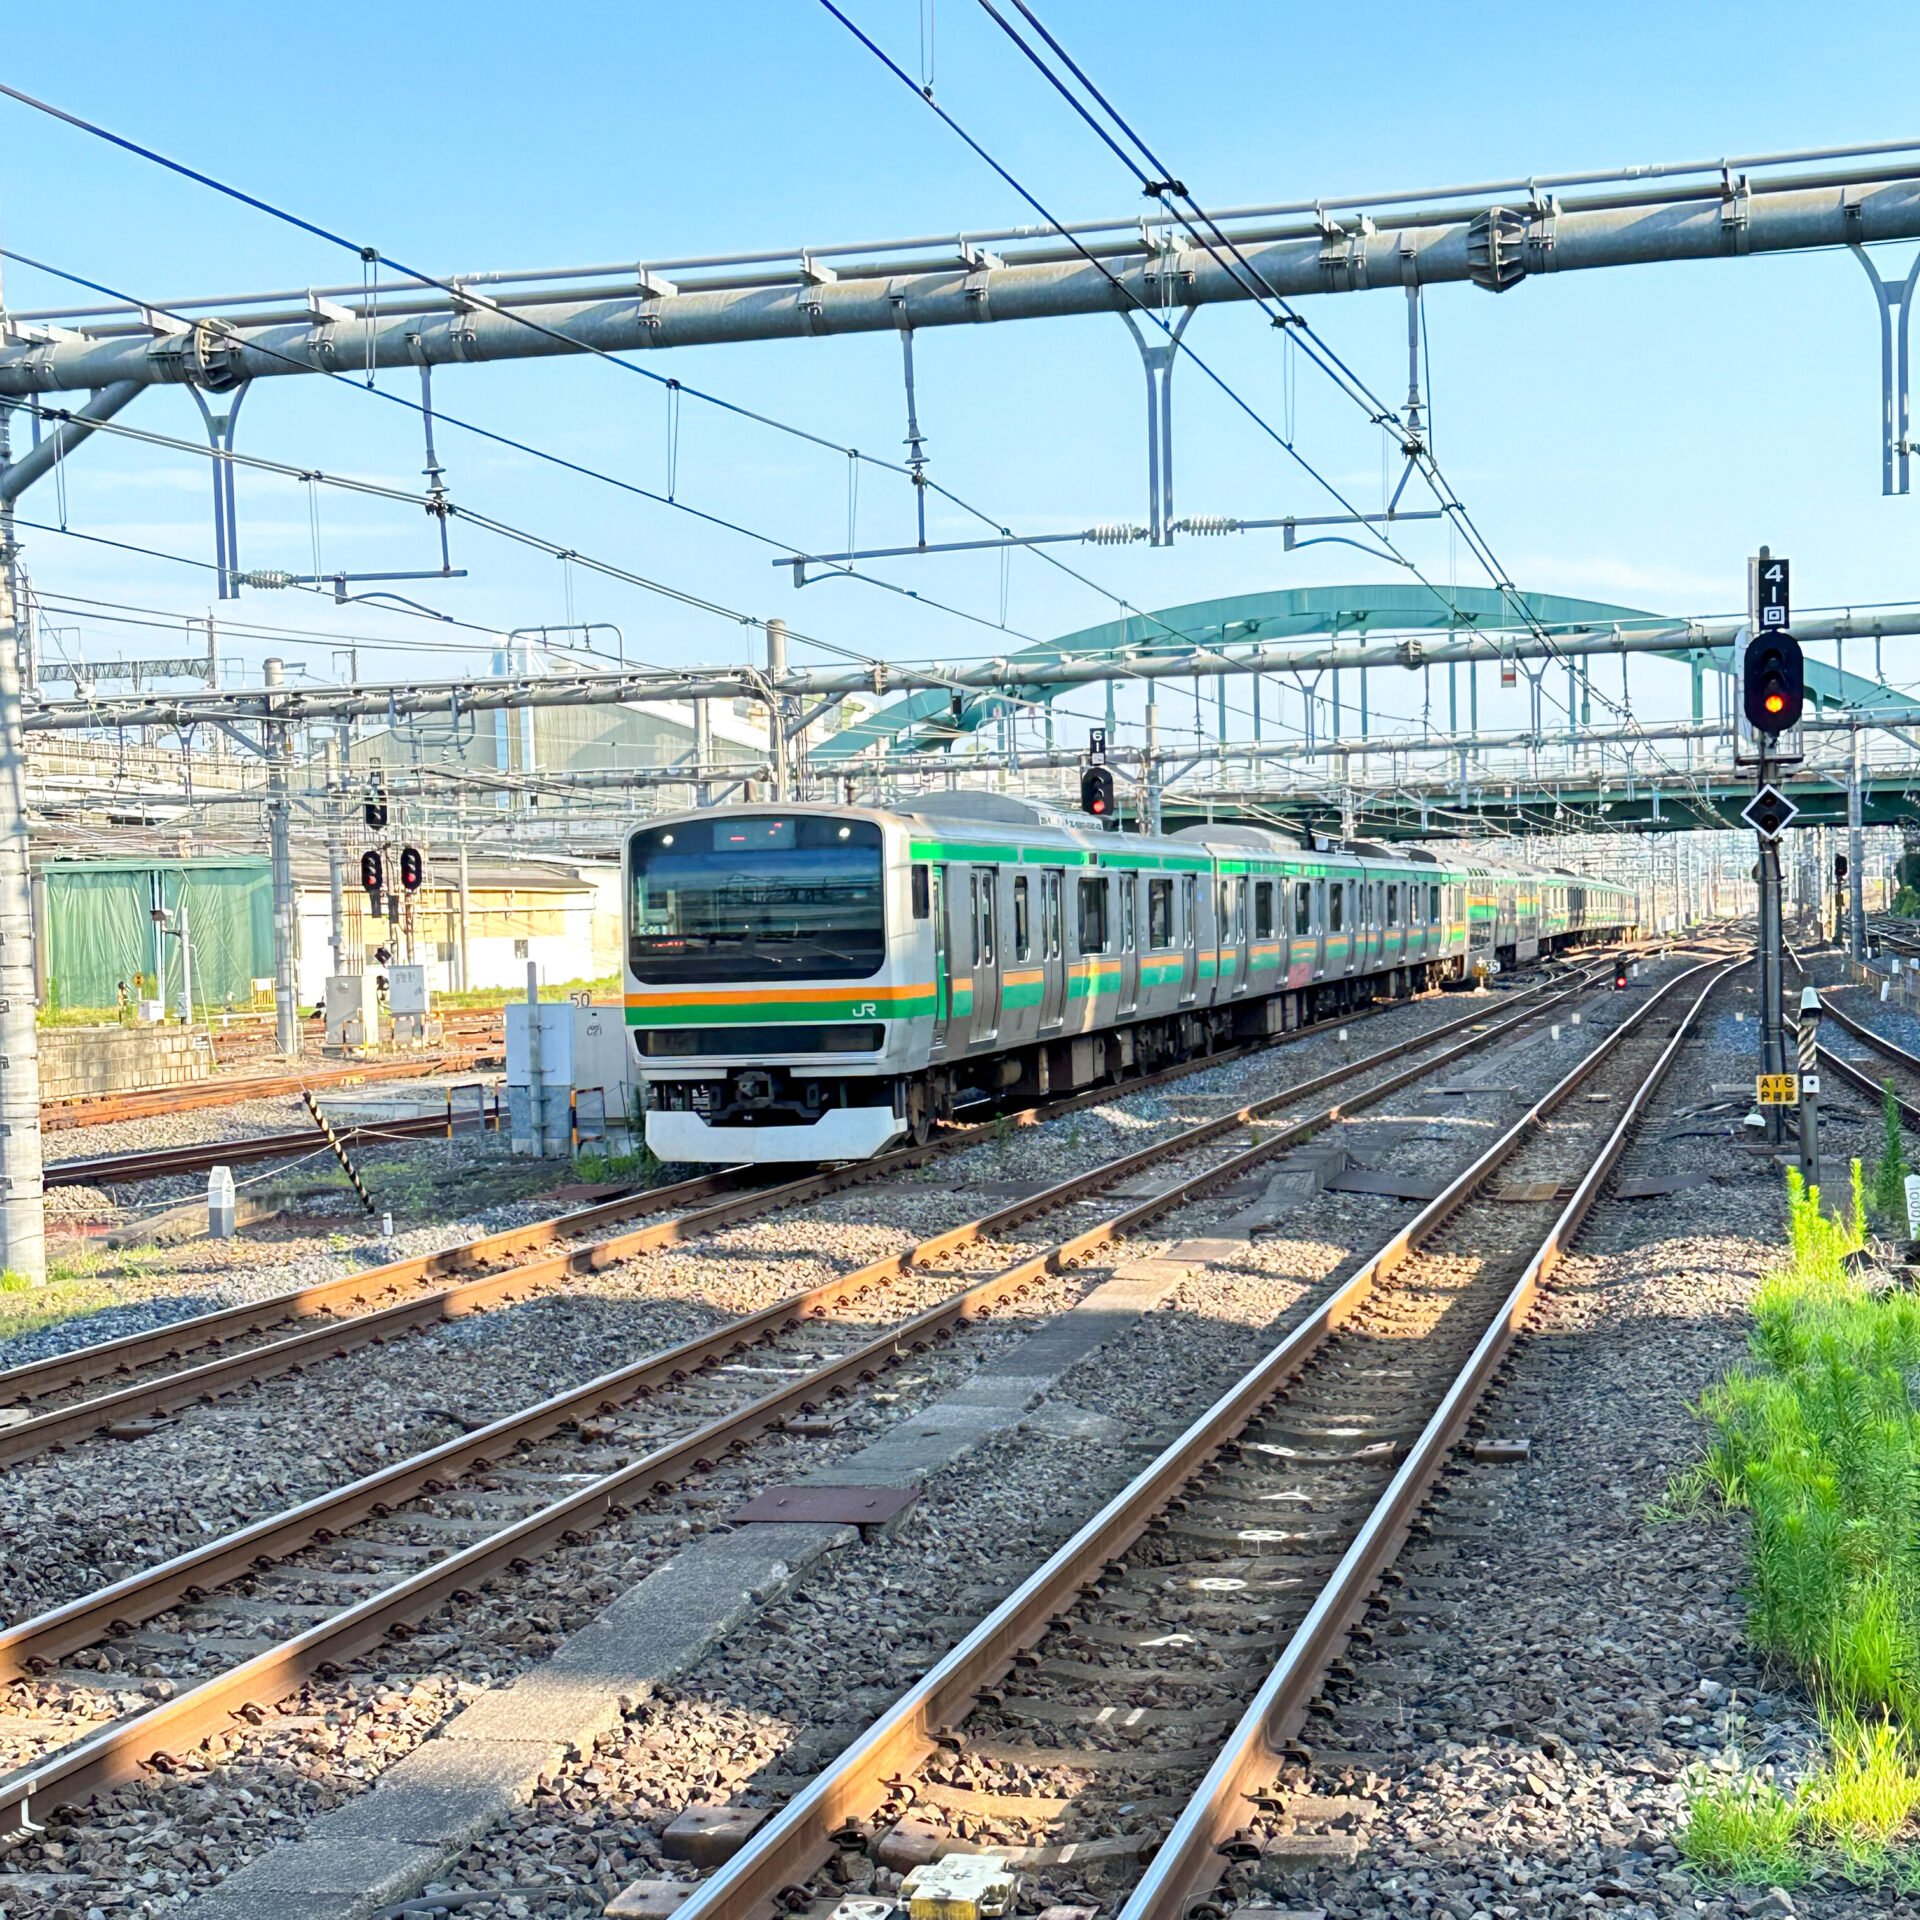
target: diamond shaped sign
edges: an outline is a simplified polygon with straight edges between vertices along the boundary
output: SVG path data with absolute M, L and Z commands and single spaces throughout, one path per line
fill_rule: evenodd
M 1770 783 L 1762 786 L 1742 811 L 1742 816 L 1763 840 L 1775 841 L 1797 817 L 1797 809 L 1791 801 Z

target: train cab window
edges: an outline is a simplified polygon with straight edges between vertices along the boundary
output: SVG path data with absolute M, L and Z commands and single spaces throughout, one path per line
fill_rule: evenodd
M 1013 933 L 1014 959 L 1021 961 L 1028 960 L 1031 952 L 1031 931 L 1029 901 L 1029 878 L 1021 874 L 1015 878 L 1013 885 Z
M 1169 878 L 1153 878 L 1148 881 L 1147 937 L 1149 949 L 1165 949 L 1174 946 L 1173 913 L 1173 881 Z
M 1270 881 L 1259 881 L 1254 884 L 1254 938 L 1261 940 L 1270 939 L 1274 933 L 1274 915 L 1273 902 L 1274 884 Z
M 885 881 L 881 829 L 871 822 L 807 815 L 727 812 L 724 818 L 643 828 L 630 837 L 627 856 L 629 968 L 643 983 L 668 986 L 867 977 L 886 960 Z
M 1331 888 L 1330 905 L 1329 931 L 1338 933 L 1344 931 L 1345 919 L 1344 906 L 1347 888 L 1346 884 L 1336 881 Z
M 1078 944 L 1081 955 L 1105 953 L 1108 948 L 1108 890 L 1105 875 L 1097 878 L 1080 878 L 1078 890 Z
M 1295 884 L 1294 917 L 1293 931 L 1296 936 L 1305 937 L 1311 932 L 1311 885 L 1308 881 Z
M 921 862 L 911 866 L 911 911 L 916 920 L 928 919 L 930 915 L 930 890 L 929 867 Z

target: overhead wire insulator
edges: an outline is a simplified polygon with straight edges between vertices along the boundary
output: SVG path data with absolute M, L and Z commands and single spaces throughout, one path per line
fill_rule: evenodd
M 1175 530 L 1194 535 L 1222 535 L 1240 530 L 1240 523 L 1236 518 L 1219 515 L 1198 515 L 1174 521 Z
M 1088 542 L 1099 545 L 1117 545 L 1135 543 L 1148 538 L 1148 530 L 1140 526 L 1123 523 L 1101 523 L 1087 530 L 1083 537 Z
M 289 572 L 275 569 L 257 569 L 233 574 L 231 579 L 238 584 L 259 589 L 286 589 L 295 584 L 296 577 Z

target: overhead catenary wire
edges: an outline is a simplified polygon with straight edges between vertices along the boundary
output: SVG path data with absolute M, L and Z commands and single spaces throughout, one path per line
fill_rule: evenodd
M 1432 454 L 1430 436 L 1412 436 L 1397 410 L 1381 400 L 1275 289 L 1112 104 L 1024 0 L 1011 1 L 1148 163 L 1151 174 L 1130 157 L 990 0 L 978 0 L 982 8 L 1134 176 L 1147 197 L 1155 199 L 1222 266 L 1276 324 L 1286 326 L 1292 338 L 1313 343 L 1308 356 L 1362 407 L 1377 427 L 1397 430 L 1405 456 L 1414 461 L 1449 521 L 1462 536 L 1501 597 L 1557 659 L 1549 633 L 1509 577 Z M 1631 727 L 1639 724 L 1630 707 L 1600 691 L 1601 701 Z M 1404 556 L 1401 562 L 1453 611 L 1451 601 Z M 1577 724 L 1573 708 L 1548 691 L 1544 697 L 1567 712 L 1569 725 Z M 1649 740 L 1650 751 L 1667 765 L 1664 754 Z M 1169 201 L 1182 201 L 1190 214 L 1182 215 Z M 1206 236 L 1195 231 L 1196 220 L 1208 230 Z
M 675 440 L 674 464 L 677 469 L 678 400 L 684 394 L 735 416 L 875 466 L 902 477 L 915 479 L 907 467 L 835 442 L 809 430 L 727 400 L 673 376 L 665 375 L 559 329 L 553 328 L 471 289 L 464 289 L 393 260 L 373 248 L 357 244 L 317 224 L 100 125 L 0 81 L 0 93 L 196 183 L 354 254 L 364 262 L 376 261 L 425 286 L 430 286 L 456 300 L 470 300 L 496 315 L 573 349 L 585 352 L 668 390 L 674 410 L 673 429 Z M 1125 598 L 1101 586 L 1044 549 L 1032 549 L 1036 557 L 1108 599 L 1129 613 L 1140 613 Z M 640 493 L 674 508 L 684 505 L 675 498 L 623 482 L 519 443 L 510 443 L 534 457 L 551 458 L 578 471 Z M 1008 535 L 1009 529 L 999 526 L 993 517 L 942 486 L 932 485 L 932 490 L 980 522 Z M 837 568 L 833 570 L 951 612 L 925 596 L 850 568 Z M 59 275 L 112 299 L 129 300 L 129 296 L 72 275 Z M 364 389 L 419 412 L 420 405 L 399 395 L 389 395 L 374 386 L 370 373 Z M 467 430 L 506 442 L 506 438 L 464 421 L 453 421 Z M 272 355 L 306 371 L 314 371 L 310 364 L 287 355 Z M 748 535 L 797 554 L 797 550 L 761 535 Z M 372 328 L 369 324 L 369 349 L 371 353 Z M 1002 624 L 980 619 L 980 624 Z M 149 306 L 144 310 L 166 312 Z M 961 615 L 972 620 L 979 616 Z
M 757 542 L 795 559 L 803 552 L 792 543 L 607 472 L 450 413 L 435 404 L 430 419 L 461 430 L 496 445 L 685 514 L 717 528 Z M 848 565 L 831 567 L 831 577 L 846 577 L 918 602 L 935 611 L 981 626 L 999 626 L 997 622 Z M 258 351 L 302 371 L 316 371 L 356 393 L 364 393 L 426 419 L 428 411 L 422 402 L 376 387 L 368 387 L 333 369 L 316 369 L 296 357 L 262 346 Z M 0 247 L 0 257 L 115 298 L 132 298 L 118 290 L 12 249 Z M 68 414 L 32 403 L 28 409 L 41 417 L 68 418 Z M 314 571 L 321 572 L 317 519 L 313 525 Z M 185 317 L 151 305 L 147 310 L 189 326 Z M 848 448 L 851 461 L 866 457 Z M 1118 595 L 1103 595 L 1119 604 Z M 891 463 L 875 462 L 892 470 Z

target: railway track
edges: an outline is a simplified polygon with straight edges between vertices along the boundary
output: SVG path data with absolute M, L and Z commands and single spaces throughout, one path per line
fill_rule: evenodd
M 102 1096 L 89 1095 L 42 1103 L 42 1130 L 48 1132 L 155 1117 L 297 1094 L 305 1090 L 469 1071 L 484 1061 L 500 1059 L 501 1047 L 488 1043 L 446 1046 L 429 1054 L 277 1073 L 224 1076 L 175 1087 L 155 1088 Z
M 748 1186 L 744 1169 L 718 1171 L 321 1283 L 0 1372 L 0 1409 L 24 1410 L 30 1417 L 0 1427 L 0 1466 L 101 1434 L 125 1435 L 179 1408 L 216 1398 L 250 1384 L 520 1297 L 568 1278 L 904 1171 L 993 1137 L 1001 1121 L 950 1130 L 925 1147 L 905 1147 L 877 1159 L 765 1186 Z M 1172 1081 L 1234 1056 L 1222 1054 L 1037 1106 L 1019 1118 L 1030 1125 Z M 1407 1050 L 1402 1046 L 1382 1050 L 1287 1091 L 1280 1098 L 1293 1101 L 1387 1065 Z M 1490 1021 L 1483 1004 L 1424 1036 L 1423 1046 Z M 1506 1007 L 1527 1007 L 1556 990 L 1546 983 L 1510 996 Z M 655 1214 L 668 1216 L 612 1235 L 604 1229 Z M 70 1395 L 104 1380 L 112 1389 L 72 1403 Z
M 1009 1872 L 1062 1868 L 1062 1879 L 1110 1887 L 1122 1920 L 1187 1920 L 1223 1877 L 1284 1848 L 1297 1813 L 1313 1817 L 1312 1796 L 1285 1791 L 1286 1770 L 1311 1760 L 1303 1735 L 1312 1705 L 1373 1595 L 1544 1279 L 1565 1255 L 1713 987 L 1739 962 L 1689 968 L 1613 1034 L 1217 1402 L 676 1909 L 683 1920 L 747 1920 L 828 1910 L 846 1890 L 833 1862 L 847 1848 L 900 1868 L 955 1850 L 1000 1852 Z M 1580 1090 L 1617 1119 L 1599 1145 L 1590 1122 L 1552 1119 Z
M 1835 1005 L 1824 990 L 1821 995 L 1823 1016 L 1866 1047 L 1894 1069 L 1896 1103 L 1906 1125 L 1920 1133 L 1920 1058 Z M 1886 1076 L 1877 1077 L 1822 1042 L 1817 1049 L 1822 1070 L 1876 1102 L 1882 1100 Z M 1786 950 L 1788 965 L 1803 982 L 1809 977 L 1797 951 L 1790 946 Z M 1797 1035 L 1798 1023 L 1789 1018 L 1789 1031 Z
M 830 1401 L 1120 1240 L 1239 1177 L 1331 1123 L 1539 1020 L 1582 985 L 1529 993 L 1499 1021 L 1468 1015 L 1417 1046 L 1401 1045 L 1151 1144 L 825 1283 L 50 1611 L 0 1633 L 0 1677 L 30 1675 L 82 1657 L 123 1667 L 149 1621 L 170 1614 L 184 1631 L 167 1639 L 183 1665 L 199 1640 L 229 1658 L 237 1620 L 257 1636 L 265 1618 L 318 1619 L 201 1681 L 0 1778 L 0 1820 L 11 1824 L 79 1800 L 186 1750 L 411 1625 L 440 1606 L 672 1490 L 772 1429 L 824 1432 Z M 1260 1118 L 1380 1064 L 1394 1069 L 1343 1104 L 1264 1130 Z M 1073 1233 L 1035 1251 L 1031 1222 L 1071 1205 L 1078 1213 Z M 1168 1179 L 1143 1199 L 1113 1190 L 1151 1171 Z M 863 1338 L 843 1320 L 848 1309 L 891 1323 Z
M 326 1142 L 310 1127 L 283 1133 L 46 1163 L 42 1176 L 47 1187 L 82 1185 L 107 1186 L 209 1171 L 213 1166 L 251 1163 L 326 1150 Z M 342 1144 L 351 1150 L 389 1140 L 434 1137 L 452 1138 L 458 1132 L 498 1131 L 501 1123 L 499 1092 L 474 1082 L 471 1087 L 448 1088 L 445 1114 L 405 1117 L 337 1131 Z M 456 1111 L 454 1094 L 479 1091 L 479 1103 L 462 1102 Z M 491 1105 L 486 1102 L 487 1091 L 494 1093 Z

